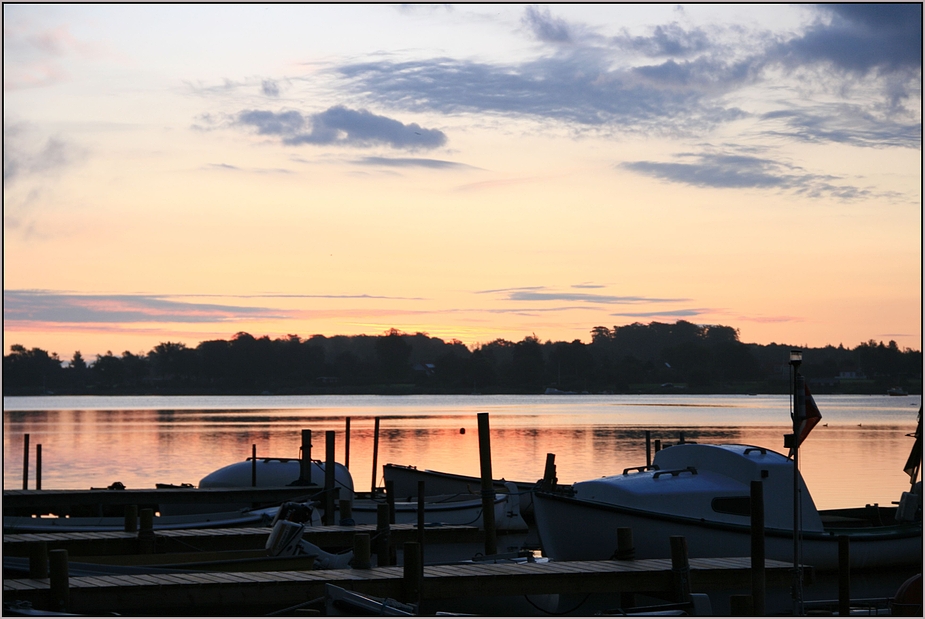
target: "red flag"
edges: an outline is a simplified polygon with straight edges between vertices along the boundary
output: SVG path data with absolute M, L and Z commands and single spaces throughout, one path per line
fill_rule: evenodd
M 799 427 L 799 431 L 796 440 L 796 446 L 799 446 L 821 419 L 821 414 L 810 392 L 808 385 L 805 385 L 805 415 Z M 792 457 L 795 446 L 790 449 L 790 457 Z

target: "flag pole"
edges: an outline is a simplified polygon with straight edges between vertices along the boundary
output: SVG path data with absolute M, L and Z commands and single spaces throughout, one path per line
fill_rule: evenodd
M 790 354 L 790 362 L 793 374 L 793 412 L 792 416 L 793 426 L 792 444 L 793 464 L 793 579 L 792 587 L 793 614 L 800 617 L 803 613 L 802 597 L 801 550 L 800 544 L 801 532 L 800 520 L 801 512 L 801 495 L 799 485 L 799 448 L 802 422 L 805 415 L 805 385 L 803 376 L 798 372 L 802 361 L 802 350 L 792 350 Z

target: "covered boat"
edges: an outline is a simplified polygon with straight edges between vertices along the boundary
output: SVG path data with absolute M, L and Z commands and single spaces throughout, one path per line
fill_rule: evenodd
M 535 515 L 544 554 L 554 560 L 601 560 L 611 558 L 617 546 L 617 527 L 632 528 L 636 558 L 666 558 L 670 555 L 669 536 L 686 536 L 691 557 L 749 556 L 750 550 L 750 482 L 762 480 L 765 510 L 766 558 L 784 561 L 792 561 L 794 526 L 793 461 L 774 451 L 750 445 L 681 443 L 657 452 L 652 465 L 626 469 L 622 474 L 576 483 L 562 491 L 538 491 L 534 493 Z M 921 482 L 915 492 L 904 492 L 897 507 L 867 506 L 859 509 L 817 510 L 809 491 L 798 474 L 803 562 L 821 570 L 835 570 L 838 565 L 838 536 L 849 537 L 852 568 L 910 565 L 922 565 L 922 539 Z

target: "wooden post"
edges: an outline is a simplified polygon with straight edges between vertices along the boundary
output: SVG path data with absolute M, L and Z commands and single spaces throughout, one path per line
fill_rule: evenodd
M 730 616 L 741 617 L 753 616 L 754 612 L 753 596 L 746 594 L 734 594 L 730 596 Z
M 367 533 L 358 533 L 354 535 L 354 551 L 353 568 L 358 569 L 371 569 L 370 544 L 370 535 Z
M 65 612 L 69 609 L 69 587 L 68 564 L 68 551 L 65 549 L 55 549 L 48 552 L 50 572 L 50 592 L 52 604 L 52 611 Z
M 661 449 L 661 440 L 659 439 L 655 439 L 654 442 L 654 447 L 655 453 L 658 453 Z
M 390 524 L 396 524 L 395 513 L 395 499 L 394 480 L 387 480 L 385 483 L 386 501 L 389 508 L 389 520 Z
M 349 469 L 350 449 L 350 430 L 351 420 L 349 416 L 347 416 L 345 424 L 345 449 L 344 464 L 345 468 Z
M 140 527 L 138 534 L 139 550 L 140 554 L 153 554 L 155 551 L 155 536 L 153 528 L 153 509 L 150 508 L 140 509 Z
M 257 487 L 257 453 L 256 444 L 252 444 L 251 471 L 251 477 L 252 487 Z
M 379 436 L 380 418 L 375 416 L 374 425 L 374 439 L 373 448 L 372 471 L 371 493 L 375 494 L 377 478 L 377 468 L 378 452 Z
M 404 557 L 402 589 L 403 602 L 407 603 L 416 604 L 420 603 L 423 586 L 423 564 L 421 560 L 420 547 L 417 542 L 405 542 L 404 547 Z
M 759 480 L 753 480 L 750 484 L 751 550 L 751 597 L 752 611 L 755 616 L 764 616 L 765 612 L 766 585 L 765 562 L 766 555 L 765 540 L 765 514 L 763 492 L 763 483 Z
M 542 485 L 542 489 L 546 491 L 550 491 L 554 489 L 557 481 L 556 475 L 555 458 L 555 454 L 551 453 L 547 453 Z
M 417 496 L 418 500 L 417 509 L 417 540 L 420 547 L 422 566 L 424 559 L 424 543 L 425 521 L 425 482 L 421 480 L 417 485 L 418 491 Z
M 352 505 L 349 499 L 339 499 L 340 525 L 343 526 L 354 526 L 355 522 L 352 517 Z
M 617 547 L 613 558 L 619 560 L 633 560 L 635 557 L 635 551 L 631 527 L 617 527 Z M 635 593 L 629 592 L 624 592 L 620 594 L 620 605 L 622 609 L 630 608 L 636 605 Z
M 300 481 L 310 485 L 312 482 L 311 469 L 312 465 L 311 458 L 311 437 L 312 431 L 309 429 L 301 429 L 301 448 L 300 471 Z
M 49 573 L 48 556 L 48 546 L 46 541 L 41 541 L 37 542 L 33 542 L 29 544 L 29 578 L 36 579 L 48 578 Z
M 377 566 L 381 567 L 390 565 L 390 553 L 389 549 L 390 539 L 389 509 L 387 504 L 381 503 L 377 505 L 377 515 L 376 544 Z
M 124 524 L 124 531 L 132 533 L 136 532 L 138 529 L 138 505 L 128 505 L 125 507 Z
M 678 602 L 685 603 L 691 601 L 690 568 L 688 557 L 688 550 L 685 536 L 669 536 L 672 566 L 672 578 L 674 586 L 674 590 Z
M 679 444 L 684 444 L 685 442 L 685 438 L 684 433 L 685 432 L 681 431 L 679 433 Z
M 646 429 L 645 434 L 646 463 L 647 467 L 651 466 L 651 431 Z
M 24 435 L 23 460 L 23 480 L 22 489 L 27 491 L 28 487 L 29 454 L 30 435 L 26 433 Z
M 489 418 L 489 413 L 477 413 L 480 461 L 483 521 L 485 532 L 485 555 L 492 555 L 497 554 L 497 545 L 495 525 L 494 502 L 494 492 L 492 476 Z
M 36 489 L 41 491 L 42 481 L 42 445 L 37 443 L 36 448 Z
M 849 538 L 841 534 L 838 538 L 838 615 L 847 617 L 850 613 L 850 551 Z
M 325 435 L 326 441 L 325 476 L 324 486 L 325 506 L 324 522 L 326 526 L 335 524 L 335 495 L 334 491 L 335 485 L 335 431 L 326 431 Z

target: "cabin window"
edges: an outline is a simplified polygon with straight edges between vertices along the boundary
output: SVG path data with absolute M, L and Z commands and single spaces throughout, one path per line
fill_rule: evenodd
M 714 512 L 743 516 L 750 516 L 750 497 L 746 496 L 740 497 L 717 497 L 712 500 L 711 506 Z

